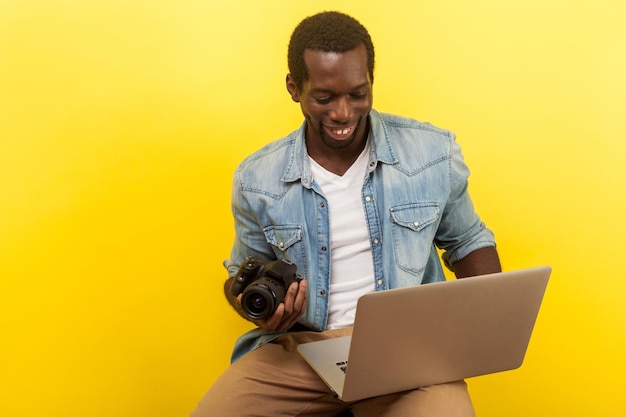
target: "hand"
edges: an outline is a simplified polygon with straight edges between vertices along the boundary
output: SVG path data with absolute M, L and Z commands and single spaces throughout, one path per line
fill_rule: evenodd
M 307 288 L 306 279 L 299 282 L 293 282 L 289 287 L 285 295 L 284 301 L 280 303 L 273 315 L 265 320 L 252 320 L 257 326 L 269 331 L 282 331 L 287 330 L 293 326 L 304 312 L 306 306 L 307 296 Z M 236 299 L 241 306 L 241 293 Z

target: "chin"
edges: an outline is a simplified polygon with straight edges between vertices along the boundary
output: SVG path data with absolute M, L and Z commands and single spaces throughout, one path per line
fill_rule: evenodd
M 356 135 L 354 134 L 347 138 L 342 140 L 338 140 L 328 136 L 329 135 L 323 134 L 322 139 L 326 146 L 333 149 L 344 149 L 348 147 L 355 142 Z

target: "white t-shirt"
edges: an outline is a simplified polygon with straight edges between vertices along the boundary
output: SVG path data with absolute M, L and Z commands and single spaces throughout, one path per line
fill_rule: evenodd
M 341 328 L 353 325 L 357 299 L 362 295 L 374 290 L 374 269 L 369 236 L 362 199 L 362 187 L 367 169 L 370 141 L 358 158 L 343 176 L 339 176 L 326 170 L 310 158 L 313 177 L 322 190 L 327 200 L 330 218 L 331 258 L 331 278 L 329 294 L 329 312 L 327 329 Z

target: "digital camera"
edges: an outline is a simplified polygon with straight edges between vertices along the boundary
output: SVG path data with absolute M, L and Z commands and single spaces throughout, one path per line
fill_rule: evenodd
M 240 266 L 236 274 L 230 290 L 233 297 L 242 294 L 241 305 L 245 314 L 252 319 L 261 320 L 270 317 L 275 311 L 279 304 L 283 301 L 288 287 L 294 282 L 300 282 L 303 278 L 296 273 L 297 267 L 294 263 L 286 259 L 271 261 L 266 261 L 253 257 L 248 257 Z

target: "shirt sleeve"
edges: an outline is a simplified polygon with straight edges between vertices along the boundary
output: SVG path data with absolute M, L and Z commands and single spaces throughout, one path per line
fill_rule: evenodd
M 224 261 L 224 265 L 228 271 L 229 277 L 234 275 L 241 263 L 249 256 L 254 256 L 262 259 L 273 260 L 277 258 L 266 238 L 262 225 L 260 225 L 248 197 L 244 191 L 242 179 L 243 171 L 241 167 L 234 173 L 232 188 L 231 208 L 234 221 L 235 236 L 231 252 L 230 258 Z
M 460 145 L 453 139 L 451 143 L 451 156 L 449 160 L 450 184 L 450 192 L 448 200 L 444 208 L 440 225 L 435 238 L 436 245 L 444 251 L 442 257 L 448 269 L 454 263 L 462 259 L 472 252 L 478 249 L 495 245 L 494 233 L 487 228 L 476 212 L 468 190 L 468 178 L 470 173 L 462 155 Z

